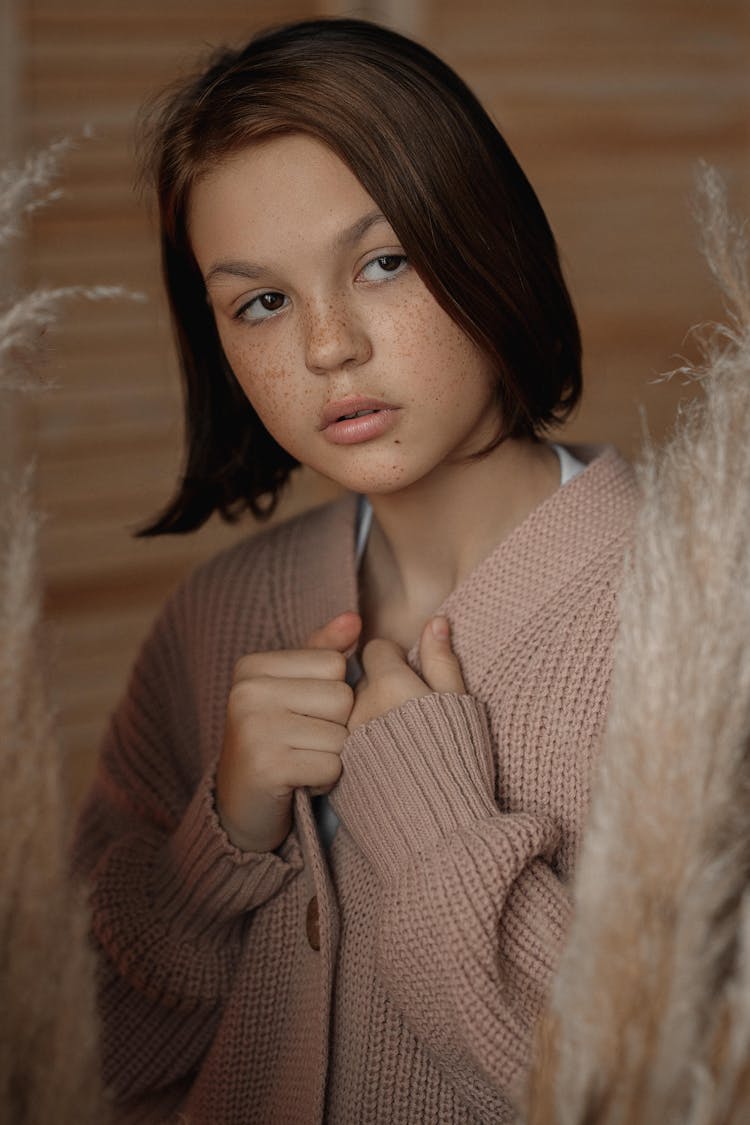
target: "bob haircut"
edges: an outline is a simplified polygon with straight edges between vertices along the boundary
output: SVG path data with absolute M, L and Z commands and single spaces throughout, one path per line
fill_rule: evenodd
M 184 381 L 186 460 L 183 478 L 171 503 L 139 535 L 184 532 L 200 527 L 215 510 L 231 522 L 247 507 L 258 519 L 270 516 L 296 462 L 267 432 L 235 379 L 224 356 L 187 231 L 187 211 L 192 184 L 219 162 L 256 141 L 284 134 L 306 134 L 325 143 L 348 166 L 390 222 L 408 258 L 438 303 L 492 362 L 502 426 L 493 441 L 471 457 L 484 457 L 509 436 L 540 440 L 544 430 L 568 418 L 581 394 L 581 343 L 576 317 L 562 274 L 554 237 L 533 189 L 493 122 L 464 82 L 428 49 L 395 32 L 365 20 L 332 18 L 293 22 L 257 34 L 243 48 L 218 50 L 201 73 L 170 88 L 146 113 L 142 135 L 143 175 L 154 184 L 158 196 L 163 270 Z

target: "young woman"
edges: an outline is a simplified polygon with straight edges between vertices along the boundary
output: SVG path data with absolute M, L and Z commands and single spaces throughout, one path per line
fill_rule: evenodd
M 195 572 L 169 600 L 142 649 L 124 700 L 113 718 L 77 837 L 77 866 L 92 882 L 93 928 L 100 950 L 105 1069 L 122 1120 L 210 1123 L 495 1123 L 508 1120 L 571 911 L 569 886 L 607 706 L 618 582 L 636 500 L 632 471 L 611 446 L 568 449 L 543 437 L 570 414 L 580 395 L 580 338 L 548 223 L 525 176 L 485 112 L 458 77 L 424 48 L 390 31 L 356 19 L 295 23 L 258 36 L 241 50 L 219 52 L 204 72 L 170 92 L 150 126 L 149 158 L 159 196 L 164 267 L 186 387 L 187 459 L 177 496 L 146 534 L 190 531 L 214 512 L 269 514 L 295 465 L 307 464 L 347 489 L 340 499 L 244 540 Z

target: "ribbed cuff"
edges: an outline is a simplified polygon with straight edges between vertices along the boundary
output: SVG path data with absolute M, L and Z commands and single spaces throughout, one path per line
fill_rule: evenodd
M 202 932 L 209 924 L 221 924 L 263 904 L 273 897 L 303 865 L 301 850 L 295 835 L 291 833 L 276 852 L 243 852 L 232 844 L 219 821 L 215 806 L 214 771 L 210 771 L 202 780 L 179 826 L 170 839 L 154 874 L 152 890 L 165 921 L 188 931 L 196 924 Z
M 536 858 L 525 867 L 520 878 L 515 881 L 506 900 L 501 929 L 501 939 L 515 950 L 515 971 L 526 975 L 532 989 L 541 987 L 540 982 L 546 983 L 546 976 L 556 967 L 572 916 L 572 902 L 569 891 L 543 858 Z M 553 838 L 551 835 L 545 842 L 549 854 Z
M 330 798 L 335 810 L 374 867 L 382 876 L 428 847 L 434 840 L 448 837 L 459 828 L 500 814 L 494 801 L 494 767 L 489 729 L 484 705 L 469 694 L 433 693 L 412 699 L 353 731 L 342 750 L 342 775 Z

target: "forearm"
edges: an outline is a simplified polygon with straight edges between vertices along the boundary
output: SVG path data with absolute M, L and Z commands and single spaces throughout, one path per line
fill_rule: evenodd
M 377 960 L 383 981 L 404 1019 L 479 1112 L 485 1110 L 499 1089 L 505 1093 L 528 1058 L 530 1038 L 565 934 L 570 907 L 566 888 L 556 877 L 549 862 L 559 843 L 559 829 L 549 817 L 501 813 L 494 800 L 494 769 L 489 731 L 482 705 L 468 696 L 432 694 L 409 702 L 354 732 L 344 751 L 344 774 L 332 797 L 338 813 L 373 868 L 382 888 L 382 906 L 377 937 Z
M 422 1041 L 466 1099 L 481 1113 L 498 1093 L 509 1096 L 517 1078 L 528 1065 L 533 1027 L 541 1012 L 566 931 L 570 907 L 567 894 L 542 859 L 530 859 L 510 883 L 505 861 L 505 825 L 498 820 L 463 830 L 405 866 L 384 886 L 377 940 L 377 964 L 383 983 L 411 1030 Z
M 108 815 L 106 805 L 94 794 L 79 826 L 75 863 L 91 885 L 92 930 L 113 964 L 137 986 L 145 980 L 152 994 L 163 996 L 168 1006 L 214 1004 L 228 994 L 247 916 L 274 896 L 303 865 L 294 835 L 275 853 L 242 853 L 231 844 L 218 821 L 213 804 L 212 777 L 208 772 L 175 829 L 168 833 L 146 822 Z M 102 835 L 101 823 L 110 820 L 110 841 L 93 863 L 87 842 Z
M 303 864 L 295 834 L 291 834 L 276 853 L 243 853 L 234 848 L 222 830 L 213 806 L 211 772 L 203 778 L 183 817 L 171 832 L 124 814 L 102 774 L 80 819 L 75 851 L 75 867 L 90 887 L 92 927 L 99 955 L 99 1001 L 103 1032 L 103 1060 L 106 1080 L 118 1097 L 127 1098 L 170 1084 L 193 1071 L 211 1042 L 225 1000 L 231 991 L 247 934 L 248 920 L 286 886 Z

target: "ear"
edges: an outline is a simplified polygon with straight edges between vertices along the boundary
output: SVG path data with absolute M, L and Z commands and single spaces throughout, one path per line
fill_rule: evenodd
M 420 657 L 423 679 L 432 690 L 438 692 L 451 692 L 462 694 L 466 692 L 458 658 L 453 651 L 451 644 L 450 624 L 445 616 L 431 618 L 425 625 L 420 640 Z

